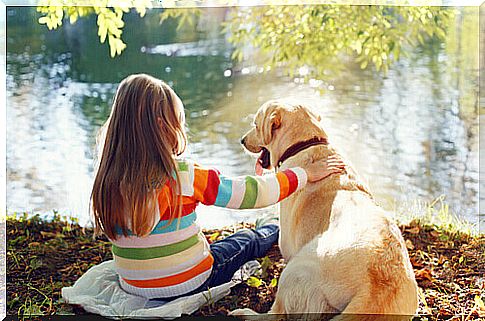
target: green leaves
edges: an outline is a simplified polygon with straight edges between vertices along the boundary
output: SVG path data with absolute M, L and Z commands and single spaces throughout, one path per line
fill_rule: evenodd
M 246 281 L 249 286 L 254 287 L 258 287 L 264 285 L 268 288 L 275 288 L 277 285 L 277 280 L 278 279 L 274 278 L 270 281 L 269 285 L 262 279 L 267 279 L 269 274 L 268 272 L 268 268 L 272 266 L 274 263 L 268 256 L 266 256 L 261 259 L 258 259 L 261 265 L 261 269 L 253 276 L 249 277 L 247 281 Z
M 268 274 L 267 270 L 273 263 L 269 257 L 267 256 L 266 256 L 262 258 L 260 262 L 261 266 L 261 277 L 266 278 Z
M 224 22 L 225 31 L 229 36 L 229 41 L 236 46 L 231 58 L 238 61 L 244 60 L 242 48 L 249 44 L 259 49 L 258 58 L 267 70 L 283 65 L 289 75 L 303 66 L 308 66 L 311 72 L 305 79 L 320 79 L 325 75 L 330 75 L 337 72 L 343 68 L 342 57 L 351 55 L 362 69 L 372 65 L 377 69 L 386 72 L 391 64 L 399 58 L 402 46 L 423 44 L 433 37 L 444 38 L 449 20 L 454 14 L 454 8 L 395 6 L 304 5 L 288 6 L 276 6 L 232 7 L 228 20 Z M 122 39 L 122 33 L 124 26 L 123 15 L 133 8 L 142 17 L 146 14 L 146 10 L 152 7 L 150 0 L 120 0 L 112 4 L 107 0 L 85 0 L 86 6 L 72 6 L 74 0 L 41 0 L 37 10 L 42 13 L 38 23 L 44 24 L 51 30 L 60 27 L 64 18 L 69 18 L 70 23 L 74 23 L 80 18 L 93 13 L 97 14 L 98 35 L 101 43 L 105 43 L 107 37 L 111 58 L 120 55 L 127 46 Z M 165 7 L 174 7 L 161 13 L 160 18 L 162 22 L 169 18 L 178 19 L 178 30 L 183 26 L 194 26 L 203 10 L 196 7 L 180 9 L 178 1 L 167 1 L 163 3 Z
M 275 278 L 274 277 L 271 281 L 269 286 L 274 288 L 275 287 L 277 286 L 277 279 Z
M 170 18 L 174 19 L 178 19 L 177 30 L 178 31 L 184 26 L 189 26 L 194 27 L 196 24 L 199 18 L 202 13 L 202 10 L 198 8 L 181 8 L 183 9 L 175 8 L 170 8 L 172 9 L 164 10 L 160 15 L 160 22 L 162 23 L 166 20 Z
M 126 44 L 119 38 L 117 38 L 114 36 L 110 35 L 109 38 L 110 54 L 113 59 L 116 55 L 120 55 L 122 51 L 126 48 Z
M 308 66 L 311 72 L 304 80 L 318 79 L 336 72 L 343 68 L 343 56 L 352 56 L 363 70 L 371 65 L 385 73 L 393 62 L 398 60 L 402 47 L 420 42 L 425 43 L 429 37 L 444 38 L 447 25 L 454 13 L 453 8 L 427 7 L 406 7 L 326 5 L 302 5 L 298 6 L 273 6 L 242 8 L 234 9 L 225 28 L 231 35 L 229 41 L 237 47 L 232 58 L 240 61 L 244 58 L 240 49 L 249 43 L 259 49 L 258 56 L 263 58 L 263 65 L 274 67 L 283 65 L 290 76 L 303 66 Z
M 112 58 L 119 54 L 126 48 L 126 44 L 121 40 L 122 30 L 120 30 L 124 27 L 124 23 L 122 19 L 124 12 L 129 9 L 123 8 L 114 8 L 114 11 L 110 9 L 106 8 L 98 8 L 94 10 L 97 12 L 98 16 L 97 22 L 98 26 L 98 34 L 100 38 L 100 42 L 104 43 L 107 36 L 110 49 L 110 55 Z
M 64 14 L 63 7 L 61 6 L 39 6 L 39 7 L 38 11 L 42 11 L 45 15 L 39 18 L 38 21 L 41 24 L 46 24 L 49 30 L 52 30 L 57 28 L 57 27 L 62 25 L 62 21 Z M 47 0 L 45 1 L 41 1 L 41 3 L 49 3 L 52 1 Z
M 64 18 L 69 18 L 70 23 L 73 24 L 80 18 L 94 13 L 97 15 L 98 35 L 101 43 L 105 43 L 107 37 L 110 50 L 110 56 L 114 57 L 121 54 L 126 47 L 122 39 L 122 30 L 124 26 L 123 14 L 129 12 L 132 7 L 142 17 L 146 14 L 146 10 L 153 7 L 150 0 L 123 0 L 115 2 L 116 6 L 106 0 L 88 0 L 84 1 L 85 6 L 74 6 L 80 4 L 79 1 L 69 0 L 41 0 L 36 10 L 43 14 L 38 20 L 39 24 L 44 24 L 51 30 L 56 29 L 61 26 Z
M 249 286 L 258 288 L 266 283 L 261 279 L 257 277 L 253 276 L 250 276 L 246 282 Z M 275 278 L 273 278 L 268 286 L 270 288 L 274 288 L 277 286 L 278 280 Z
M 250 277 L 249 277 L 247 281 L 246 281 L 249 286 L 254 287 L 258 287 L 262 285 L 263 283 L 263 281 L 256 277 L 252 276 Z

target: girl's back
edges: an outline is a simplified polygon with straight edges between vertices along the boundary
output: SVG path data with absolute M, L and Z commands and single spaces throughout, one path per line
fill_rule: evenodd
M 306 178 L 303 169 L 294 169 L 263 177 L 244 176 L 233 178 L 224 177 L 217 170 L 204 168 L 189 160 L 182 160 L 177 162 L 181 189 L 182 209 L 178 218 L 172 218 L 173 209 L 171 207 L 173 197 L 168 183 L 158 190 L 158 210 L 160 219 L 148 236 L 138 237 L 131 234 L 127 236 L 120 236 L 113 241 L 113 254 L 122 287 L 128 292 L 150 298 L 171 297 L 181 295 L 202 285 L 210 275 L 213 261 L 209 245 L 196 222 L 196 207 L 199 203 L 240 209 L 262 207 L 272 204 L 292 193 L 302 186 Z

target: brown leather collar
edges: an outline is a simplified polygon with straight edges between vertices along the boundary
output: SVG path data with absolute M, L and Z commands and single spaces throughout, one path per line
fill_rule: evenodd
M 276 166 L 277 168 L 281 166 L 283 162 L 289 158 L 310 147 L 318 145 L 328 145 L 328 141 L 326 138 L 322 137 L 316 137 L 316 136 L 311 139 L 305 141 L 299 142 L 290 146 L 283 154 L 279 159 Z

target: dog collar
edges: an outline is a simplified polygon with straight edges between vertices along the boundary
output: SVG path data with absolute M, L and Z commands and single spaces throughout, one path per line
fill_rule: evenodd
M 326 138 L 322 137 L 316 137 L 316 136 L 308 140 L 296 143 L 292 145 L 287 149 L 285 151 L 281 157 L 279 159 L 277 163 L 277 167 L 280 167 L 284 161 L 285 161 L 289 158 L 310 147 L 318 145 L 328 145 L 328 141 Z

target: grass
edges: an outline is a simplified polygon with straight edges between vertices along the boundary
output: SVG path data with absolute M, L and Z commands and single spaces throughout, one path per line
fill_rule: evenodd
M 453 235 L 463 234 L 477 237 L 480 235 L 478 223 L 474 224 L 453 214 L 450 210 L 449 206 L 445 201 L 445 195 L 442 195 L 430 202 L 427 202 L 416 200 L 408 204 L 401 204 L 394 207 L 395 217 L 399 224 L 409 224 L 412 220 L 423 226 L 430 226 L 436 229 L 436 230 L 446 232 Z
M 485 318 L 485 265 L 485 236 L 478 233 L 477 228 L 454 218 L 442 197 L 428 204 L 418 203 L 398 209 L 399 225 L 405 239 L 420 291 L 420 304 L 418 313 L 429 314 L 428 320 L 448 319 L 453 320 L 468 320 Z M 60 293 L 62 287 L 70 286 L 92 266 L 112 258 L 110 244 L 105 237 L 94 239 L 92 229 L 80 227 L 75 220 L 55 214 L 50 221 L 42 220 L 38 215 L 32 216 L 25 214 L 7 217 L 6 221 L 7 245 L 7 314 L 27 318 L 39 315 L 68 314 L 87 314 L 82 308 L 66 304 L 62 301 Z M 285 265 L 276 244 L 265 257 L 260 259 L 262 270 L 251 279 L 234 287 L 229 295 L 214 303 L 209 295 L 206 304 L 194 314 L 199 316 L 214 315 L 225 315 L 229 310 L 248 307 L 258 312 L 267 312 L 273 303 L 280 275 Z M 203 230 L 209 242 L 219 240 L 234 232 L 234 226 L 217 230 Z M 251 223 L 237 224 L 236 229 L 252 227 Z

